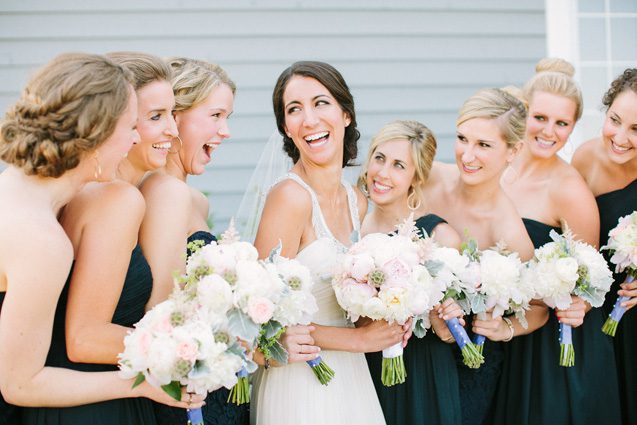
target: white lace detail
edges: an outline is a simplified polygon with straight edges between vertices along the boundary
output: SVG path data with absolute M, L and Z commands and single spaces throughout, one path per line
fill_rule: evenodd
M 295 173 L 290 172 L 280 177 L 273 185 L 273 186 L 286 179 L 292 179 L 300 185 L 310 193 L 312 202 L 312 223 L 317 239 L 327 238 L 335 242 L 343 248 L 348 249 L 342 242 L 333 236 L 326 223 L 319 205 L 318 199 L 313 189 L 299 176 Z M 352 243 L 357 242 L 360 237 L 360 228 L 359 215 L 356 195 L 351 185 L 343 179 L 341 183 L 346 189 L 348 204 L 353 231 L 350 239 Z

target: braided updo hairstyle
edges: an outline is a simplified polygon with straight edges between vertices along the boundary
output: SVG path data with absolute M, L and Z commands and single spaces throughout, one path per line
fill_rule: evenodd
M 37 72 L 24 89 L 19 100 L 8 110 L 0 127 L 0 159 L 21 169 L 28 175 L 35 175 L 43 177 L 59 177 L 79 164 L 84 155 L 96 149 L 114 132 L 117 123 L 128 104 L 132 78 L 130 72 L 101 55 L 78 53 L 60 54 Z

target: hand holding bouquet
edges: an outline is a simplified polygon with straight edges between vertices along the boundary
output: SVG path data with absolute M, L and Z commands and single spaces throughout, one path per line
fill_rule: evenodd
M 281 295 L 271 320 L 261 327 L 258 344 L 266 359 L 273 359 L 281 364 L 286 364 L 288 360 L 288 353 L 278 340 L 288 327 L 298 325 L 309 325 L 313 314 L 318 310 L 315 298 L 311 291 L 314 284 L 309 269 L 296 260 L 279 256 L 282 247 L 278 246 L 271 254 L 267 263 L 274 268 L 279 279 L 284 283 Z M 334 371 L 318 356 L 314 360 L 306 361 L 321 384 L 327 385 L 334 376 Z
M 342 263 L 340 272 L 336 273 L 333 282 L 333 286 L 338 302 L 353 322 L 363 316 L 376 320 L 382 320 L 403 324 L 412 317 L 419 321 L 428 321 L 428 313 L 441 299 L 444 293 L 444 287 L 438 286 L 424 265 L 423 250 L 412 222 L 408 221 L 400 227 L 397 234 L 393 236 L 377 233 L 367 235 L 351 247 Z M 403 351 L 402 342 L 383 350 L 382 375 L 382 383 L 387 386 L 403 383 L 406 377 L 406 373 L 402 355 Z
M 196 250 L 187 261 L 186 274 L 180 278 L 183 296 L 191 300 L 197 310 L 211 323 L 223 322 L 231 338 L 240 340 L 251 350 L 255 346 L 262 326 L 272 319 L 285 285 L 278 276 L 274 268 L 258 260 L 258 252 L 250 243 L 240 241 L 232 223 L 218 243 L 214 242 Z M 249 403 L 249 389 L 248 374 L 256 371 L 256 364 L 246 358 L 243 369 L 238 372 L 239 376 L 237 384 L 232 388 L 229 399 L 236 404 Z
M 522 325 L 526 327 L 525 311 L 529 309 L 529 304 L 534 295 L 533 288 L 523 284 L 521 277 L 522 265 L 517 253 L 508 253 L 504 247 L 499 246 L 494 249 L 489 249 L 471 254 L 477 260 L 479 266 L 467 269 L 474 271 L 475 277 L 470 280 L 479 282 L 476 291 L 468 295 L 473 313 L 477 314 L 479 318 L 484 319 L 485 313 L 490 310 L 492 318 L 502 317 L 504 313 L 514 313 Z M 484 335 L 476 335 L 474 341 L 480 353 L 482 353 L 485 340 Z
M 612 274 L 601 254 L 593 247 L 583 242 L 576 241 L 573 235 L 567 227 L 564 234 L 560 235 L 553 230 L 549 233 L 553 241 L 535 250 L 535 255 L 532 266 L 536 284 L 536 297 L 542 299 L 550 307 L 561 309 L 567 309 L 571 303 L 571 294 L 580 297 L 594 307 L 598 307 L 603 304 L 604 298 L 612 283 Z M 575 355 L 572 343 L 571 326 L 560 322 L 560 365 L 569 367 L 574 365 Z
M 446 288 L 444 298 L 453 298 L 467 315 L 471 312 L 471 300 L 476 291 L 476 286 L 480 283 L 476 268 L 478 263 L 471 263 L 468 255 L 462 255 L 457 249 L 444 247 L 435 247 L 431 252 L 426 263 L 437 281 L 441 282 L 442 286 Z M 453 336 L 461 351 L 464 364 L 471 368 L 478 368 L 485 360 L 469 337 L 457 317 L 446 321 L 447 326 Z
M 618 221 L 618 225 L 609 232 L 608 244 L 600 249 L 604 250 L 608 250 L 612 252 L 611 263 L 615 264 L 615 272 L 620 273 L 626 271 L 627 275 L 625 282 L 630 283 L 634 281 L 637 276 L 637 212 L 633 212 L 632 214 L 622 217 Z M 604 333 L 611 336 L 615 336 L 618 324 L 627 309 L 622 305 L 631 299 L 625 296 L 619 296 L 611 313 L 601 329 Z

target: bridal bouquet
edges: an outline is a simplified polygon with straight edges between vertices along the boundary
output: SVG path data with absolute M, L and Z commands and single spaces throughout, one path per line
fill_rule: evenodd
M 615 273 L 627 272 L 626 282 L 630 284 L 637 276 L 637 212 L 633 212 L 632 214 L 622 217 L 618 221 L 618 225 L 609 232 L 608 244 L 600 249 L 604 250 L 608 250 L 612 252 L 611 263 L 615 264 Z M 631 297 L 619 296 L 611 313 L 601 329 L 604 333 L 611 336 L 615 336 L 618 324 L 627 308 L 621 306 L 622 303 L 628 301 Z
M 263 353 L 266 359 L 273 359 L 282 364 L 286 364 L 288 360 L 288 354 L 279 341 L 279 337 L 284 333 L 287 327 L 295 325 L 308 325 L 311 321 L 312 316 L 318 309 L 312 290 L 313 282 L 309 269 L 296 260 L 280 256 L 281 247 L 279 246 L 271 254 L 267 263 L 275 269 L 279 279 L 283 282 L 282 291 L 271 320 L 264 324 L 261 328 L 258 340 L 258 346 Z M 315 359 L 307 362 L 321 384 L 326 385 L 330 382 L 335 373 L 319 356 Z
M 382 320 L 404 324 L 408 319 L 414 317 L 415 321 L 428 320 L 428 313 L 443 297 L 445 288 L 438 286 L 425 266 L 421 241 L 417 236 L 413 222 L 409 220 L 400 226 L 397 234 L 393 236 L 377 233 L 367 235 L 349 249 L 333 279 L 333 286 L 337 300 L 353 322 L 363 316 L 376 320 Z M 406 374 L 403 358 L 403 348 L 401 342 L 383 350 L 382 373 L 382 383 L 387 386 L 404 383 Z
M 443 298 L 453 298 L 468 315 L 471 311 L 471 300 L 476 291 L 476 286 L 479 280 L 470 278 L 475 275 L 470 268 L 470 264 L 474 268 L 477 263 L 471 263 L 468 256 L 460 254 L 457 249 L 444 247 L 435 247 L 431 252 L 426 263 L 434 278 L 439 281 L 446 290 Z M 462 353 L 464 364 L 471 368 L 478 368 L 485 360 L 474 344 L 469 338 L 464 327 L 460 325 L 458 318 L 453 318 L 446 321 L 447 326 L 452 334 Z
M 258 260 L 258 252 L 250 243 L 240 241 L 232 223 L 228 230 L 221 236 L 220 240 L 196 249 L 187 261 L 186 274 L 179 279 L 184 295 L 192 300 L 201 315 L 206 317 L 211 323 L 224 322 L 231 337 L 243 341 L 250 350 L 255 346 L 262 327 L 272 319 L 286 284 L 278 276 L 275 267 Z M 237 404 L 249 402 L 249 389 L 248 374 L 256 371 L 256 365 L 251 361 L 245 361 L 243 369 L 238 372 L 239 378 L 237 383 L 232 389 L 228 400 Z
M 489 309 L 492 317 L 501 317 L 506 313 L 514 313 L 522 325 L 526 328 L 527 324 L 524 312 L 529 309 L 530 302 L 535 294 L 533 288 L 525 285 L 521 278 L 522 264 L 517 253 L 510 253 L 502 246 L 498 246 L 493 249 L 479 251 L 475 248 L 469 249 L 467 253 L 477 262 L 477 267 L 468 268 L 469 273 L 473 273 L 472 281 L 478 282 L 476 291 L 468 294 L 472 312 L 483 318 Z M 474 340 L 479 352 L 482 353 L 485 340 L 484 335 L 475 335 Z
M 572 294 L 582 298 L 594 307 L 602 306 L 605 296 L 613 281 L 611 273 L 602 255 L 593 247 L 585 243 L 575 240 L 568 227 L 562 236 L 553 230 L 549 233 L 552 241 L 536 249 L 532 267 L 534 271 L 536 286 L 536 298 L 541 298 L 551 308 L 566 309 L 570 306 Z M 571 326 L 560 323 L 560 365 L 569 367 L 574 365 L 575 355 L 572 343 Z
M 212 323 L 193 306 L 183 294 L 178 294 L 157 305 L 151 310 L 135 325 L 135 329 L 126 336 L 124 341 L 125 349 L 119 356 L 120 376 L 125 379 L 135 378 L 133 388 L 146 380 L 152 385 L 160 387 L 168 394 L 177 400 L 181 400 L 181 389 L 184 385 L 189 392 L 204 395 L 223 386 L 229 389 L 237 383 L 236 373 L 243 367 L 245 361 L 243 348 L 224 329 L 223 320 L 216 320 Z M 203 424 L 201 409 L 188 410 L 189 423 L 194 425 Z

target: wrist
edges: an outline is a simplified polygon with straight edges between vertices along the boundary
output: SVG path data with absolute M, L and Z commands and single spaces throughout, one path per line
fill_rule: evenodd
M 507 328 L 505 332 L 508 336 L 501 340 L 504 342 L 508 342 L 511 341 L 514 336 L 515 330 L 511 320 L 507 317 L 503 317 L 503 321 L 506 325 Z

